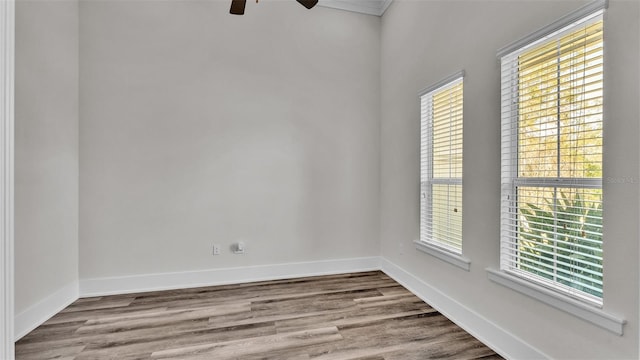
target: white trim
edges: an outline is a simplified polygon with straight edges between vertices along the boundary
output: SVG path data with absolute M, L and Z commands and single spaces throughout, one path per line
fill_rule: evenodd
M 540 301 L 555 308 L 573 315 L 619 335 L 623 335 L 623 328 L 627 321 L 618 316 L 606 312 L 598 308 L 551 290 L 502 271 L 486 268 L 488 278 L 492 281 Z
M 377 16 L 382 16 L 393 0 L 319 0 L 318 6 L 359 13 Z
M 448 76 L 437 82 L 419 91 L 418 97 L 422 97 L 426 94 L 445 86 L 454 86 L 458 84 L 465 76 L 465 70 L 461 70 Z
M 79 283 L 74 281 L 48 296 L 44 299 L 28 308 L 15 316 L 15 341 L 17 341 L 42 324 L 68 306 L 79 298 Z
M 574 178 L 552 177 L 543 178 L 541 177 L 517 177 L 513 179 L 513 185 L 520 187 L 546 187 L 592 189 L 602 189 L 602 178 Z
M 437 258 L 460 268 L 466 271 L 470 271 L 471 260 L 461 255 L 456 254 L 445 250 L 435 245 L 422 241 L 416 240 L 414 242 L 417 250 L 424 252 Z
M 500 58 L 517 50 L 525 47 L 538 40 L 558 31 L 567 26 L 589 15 L 601 10 L 608 8 L 608 0 L 595 0 L 582 7 L 566 15 L 552 23 L 498 50 L 497 57 Z
M 508 359 L 541 359 L 550 357 L 509 332 L 499 327 L 482 316 L 451 298 L 434 287 L 389 261 L 383 258 L 380 263 L 382 271 L 462 328 L 499 354 Z
M 155 291 L 195 287 L 245 283 L 249 282 L 296 278 L 301 277 L 339 274 L 353 272 L 372 271 L 380 269 L 380 257 L 365 257 L 346 259 L 267 265 L 227 268 L 207 270 L 130 276 L 97 278 L 80 280 L 80 297 L 103 296 L 107 295 Z
M 14 67 L 15 5 L 14 0 L 2 0 L 0 4 L 0 157 L 0 287 L 2 293 L 0 297 L 0 359 L 14 359 L 14 353 Z
M 521 69 L 520 56 L 544 46 L 553 45 L 561 39 L 583 31 L 587 27 L 598 24 L 593 33 L 593 51 L 602 54 L 602 21 L 604 9 L 607 5 L 607 0 L 596 0 L 571 13 L 550 25 L 500 50 L 497 55 L 501 58 L 501 202 L 500 270 L 505 272 L 489 274 L 490 279 L 515 289 L 519 288 L 519 284 L 509 279 L 515 275 L 542 286 L 545 290 L 554 289 L 567 295 L 597 305 L 602 305 L 602 280 L 579 275 L 575 277 L 555 272 L 559 262 L 554 256 L 551 265 L 553 269 L 546 269 L 541 262 L 544 256 L 539 254 L 531 261 L 542 266 L 530 265 L 548 276 L 537 274 L 532 271 L 520 270 L 519 264 L 522 257 L 520 240 L 524 230 L 520 220 L 519 189 L 523 187 L 533 187 L 546 189 L 549 193 L 539 197 L 554 202 L 560 195 L 558 189 L 566 188 L 574 190 L 581 189 L 602 189 L 602 178 L 590 178 L 544 177 L 522 177 L 518 170 L 519 138 L 521 94 L 518 81 Z M 598 72 L 600 77 L 592 81 L 593 90 L 602 86 L 602 69 L 603 63 L 600 57 L 599 63 L 593 63 L 593 73 Z M 555 254 L 562 246 L 554 242 L 550 247 L 549 251 Z M 602 275 L 602 266 L 588 270 L 595 275 Z M 552 211 L 555 219 L 558 210 L 554 204 Z M 584 247 L 579 247 L 573 252 L 581 254 Z M 584 36 L 574 40 L 580 42 L 586 41 Z M 561 156 L 558 152 L 556 162 L 560 164 Z M 591 256 L 601 260 L 602 254 Z M 558 116 L 558 128 L 563 127 Z M 563 56 L 553 53 L 552 58 Z M 502 273 L 510 277 L 499 277 Z M 601 226 L 595 233 L 602 232 Z M 571 267 L 580 267 L 574 263 Z
M 384 0 L 384 2 L 381 8 L 380 15 L 381 16 L 383 16 L 386 11 L 391 4 L 393 0 Z
M 462 195 L 463 171 L 460 167 L 460 172 L 452 168 L 451 160 L 446 164 L 449 169 L 449 178 L 435 177 L 434 170 L 434 155 L 440 147 L 444 146 L 446 151 L 454 151 L 462 156 L 463 100 L 463 83 L 465 72 L 461 70 L 421 90 L 419 94 L 420 114 L 420 239 L 416 244 L 416 248 L 469 271 L 469 260 L 462 258 L 462 225 L 456 226 L 447 220 L 453 214 L 448 212 L 446 224 L 443 224 L 442 232 L 438 233 L 434 223 L 437 213 L 446 210 L 451 212 L 450 206 L 462 206 L 462 198 L 459 205 L 455 194 L 453 199 L 448 197 L 452 190 L 451 185 L 455 186 L 454 193 Z M 449 115 L 446 120 L 445 128 L 438 136 L 434 122 L 435 110 L 439 106 L 448 106 Z M 437 203 L 435 189 L 437 184 L 447 185 L 446 193 L 447 199 Z M 436 96 L 443 96 L 447 98 L 442 102 L 437 102 Z M 441 136 L 450 140 L 442 142 Z M 461 212 L 457 216 L 462 220 L 463 216 Z

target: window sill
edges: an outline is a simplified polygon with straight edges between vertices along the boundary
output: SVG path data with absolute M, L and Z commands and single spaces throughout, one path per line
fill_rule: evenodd
M 419 250 L 460 268 L 466 271 L 470 271 L 470 267 L 471 261 L 463 256 L 450 252 L 428 243 L 416 240 L 414 242 L 417 250 Z
M 536 299 L 546 304 L 573 315 L 619 335 L 623 335 L 623 328 L 626 320 L 605 312 L 598 308 L 579 301 L 546 288 L 529 282 L 516 276 L 494 269 L 486 268 L 488 278 L 492 281 L 528 296 Z

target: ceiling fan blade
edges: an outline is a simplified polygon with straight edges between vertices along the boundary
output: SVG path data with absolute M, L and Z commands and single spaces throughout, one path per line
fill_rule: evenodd
M 246 0 L 232 0 L 231 3 L 230 13 L 236 15 L 243 15 L 245 10 Z
M 318 0 L 297 0 L 299 3 L 308 9 L 310 9 L 314 7 L 318 2 Z

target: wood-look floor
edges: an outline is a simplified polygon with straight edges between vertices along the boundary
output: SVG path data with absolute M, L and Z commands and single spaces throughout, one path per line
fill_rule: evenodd
M 494 352 L 381 272 L 366 272 L 350 274 L 134 294 L 80 299 L 16 343 L 16 359 L 216 359 L 332 360 L 345 359 L 375 360 L 444 359 L 501 359 Z

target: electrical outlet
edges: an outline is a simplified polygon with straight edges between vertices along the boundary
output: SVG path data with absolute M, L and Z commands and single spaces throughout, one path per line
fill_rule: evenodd
M 220 255 L 220 246 L 216 244 L 213 245 L 213 250 L 212 254 L 215 255 Z
M 246 250 L 245 243 L 242 241 L 238 241 L 233 248 L 233 252 L 236 254 L 244 254 Z

